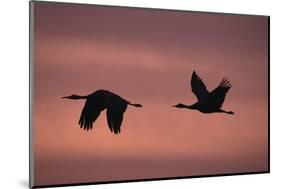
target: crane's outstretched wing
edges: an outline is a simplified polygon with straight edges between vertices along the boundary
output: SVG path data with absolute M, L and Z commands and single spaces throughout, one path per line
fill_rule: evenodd
M 195 71 L 194 70 L 192 75 L 191 82 L 192 91 L 195 95 L 197 97 L 198 101 L 203 101 L 208 97 L 209 93 L 209 92 L 206 87 L 201 78 L 197 75 Z
M 218 87 L 213 90 L 210 94 L 208 99 L 208 103 L 212 104 L 213 107 L 218 107 L 219 109 L 222 105 L 225 99 L 226 94 L 232 86 L 229 80 L 225 78 L 223 78 L 223 79 L 220 83 Z
M 92 98 L 87 100 L 82 111 L 79 122 L 80 128 L 83 128 L 84 130 L 88 130 L 93 128 L 93 124 L 100 114 L 105 108 L 103 104 L 104 103 L 101 99 L 97 98 Z
M 127 106 L 127 102 L 118 96 L 113 96 L 110 98 L 110 102 L 107 108 L 107 119 L 108 125 L 112 133 L 113 131 L 115 135 L 121 132 L 121 126 L 123 119 L 123 115 L 126 110 Z

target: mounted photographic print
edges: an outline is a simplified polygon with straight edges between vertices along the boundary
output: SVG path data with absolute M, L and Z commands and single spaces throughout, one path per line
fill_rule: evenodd
M 269 16 L 214 13 L 144 8 L 51 2 L 31 1 L 30 6 L 30 187 L 44 187 L 169 179 L 261 173 L 269 173 Z

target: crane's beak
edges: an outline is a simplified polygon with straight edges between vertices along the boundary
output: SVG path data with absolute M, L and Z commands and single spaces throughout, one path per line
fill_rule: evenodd
M 68 96 L 64 96 L 66 97 L 62 97 L 63 99 L 68 98 L 70 97 Z

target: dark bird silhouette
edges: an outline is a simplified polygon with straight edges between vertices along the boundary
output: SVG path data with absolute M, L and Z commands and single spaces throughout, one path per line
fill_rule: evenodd
M 93 128 L 93 124 L 103 110 L 107 109 L 106 114 L 107 118 L 107 122 L 110 130 L 116 134 L 120 133 L 121 129 L 121 125 L 123 120 L 123 116 L 126 110 L 128 105 L 130 105 L 136 107 L 142 107 L 142 105 L 140 104 L 134 104 L 124 99 L 118 95 L 111 92 L 107 90 L 97 90 L 91 94 L 86 96 L 73 95 L 64 97 L 61 98 L 65 98 L 75 100 L 82 99 L 86 99 L 86 101 L 80 117 L 79 122 L 80 128 L 83 128 L 85 130 L 90 130 Z
M 230 111 L 226 111 L 222 109 L 221 108 L 223 103 L 225 99 L 226 94 L 232 86 L 228 79 L 224 78 L 222 80 L 217 88 L 216 88 L 211 92 L 208 91 L 206 87 L 201 78 L 197 75 L 195 71 L 193 71 L 191 82 L 192 92 L 194 93 L 198 100 L 195 104 L 191 105 L 185 105 L 181 103 L 178 104 L 172 107 L 192 109 L 197 110 L 203 113 L 216 113 L 214 112 L 221 113 L 234 114 L 234 112 Z

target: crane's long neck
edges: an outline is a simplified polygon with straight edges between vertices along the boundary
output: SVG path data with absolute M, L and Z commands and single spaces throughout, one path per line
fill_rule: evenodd
M 78 95 L 70 95 L 72 96 L 61 97 L 64 98 L 75 100 L 82 99 L 87 99 L 88 97 L 88 95 L 84 96 Z
M 77 95 L 77 99 L 87 99 L 88 95 L 86 96 Z
M 192 105 L 185 105 L 184 103 L 184 108 L 190 109 L 194 109 L 196 108 Z
M 176 105 L 173 107 L 180 108 L 192 109 L 196 109 L 195 104 L 191 105 L 187 105 L 180 103 Z

